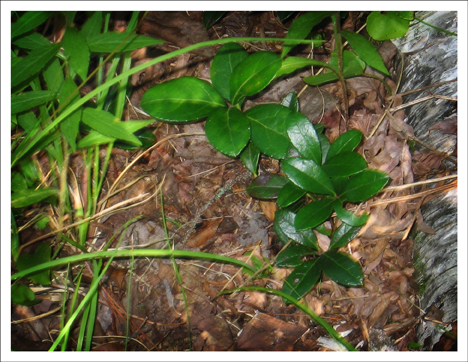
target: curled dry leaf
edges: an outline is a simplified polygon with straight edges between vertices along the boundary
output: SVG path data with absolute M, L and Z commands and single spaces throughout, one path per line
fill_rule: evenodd
M 196 233 L 189 238 L 186 245 L 190 247 L 199 247 L 206 243 L 217 231 L 219 225 L 220 225 L 224 218 L 219 219 L 211 220 L 206 225 L 199 229 L 198 229 Z

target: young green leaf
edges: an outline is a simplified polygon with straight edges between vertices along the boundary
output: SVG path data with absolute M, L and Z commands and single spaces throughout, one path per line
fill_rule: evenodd
M 95 11 L 84 24 L 81 29 L 81 34 L 87 41 L 91 38 L 98 35 L 100 33 L 102 26 L 102 11 Z
M 41 188 L 37 189 L 25 189 L 14 192 L 11 196 L 11 208 L 19 208 L 28 206 L 41 201 L 45 199 L 50 197 L 54 197 L 58 195 L 57 189 L 53 188 Z
M 286 207 L 292 204 L 298 200 L 306 194 L 306 191 L 295 184 L 291 181 L 288 181 L 279 192 L 277 202 L 280 207 Z
M 11 299 L 12 303 L 21 305 L 30 306 L 41 302 L 41 300 L 36 298 L 35 294 L 27 285 L 23 284 L 15 284 L 11 286 Z
M 241 111 L 233 107 L 228 108 L 221 108 L 214 111 L 208 118 L 205 125 L 205 130 L 207 138 L 216 149 L 225 154 L 232 157 L 236 157 L 246 146 L 250 139 L 250 121 Z
M 83 81 L 87 78 L 90 59 L 90 52 L 84 37 L 80 34 L 76 28 L 72 27 L 67 27 L 65 34 L 63 38 L 63 45 L 66 56 L 71 69 L 76 72 Z
M 357 55 L 370 66 L 386 75 L 390 76 L 390 75 L 380 55 L 374 45 L 370 42 L 363 36 L 357 33 L 351 32 L 347 30 L 342 30 L 341 32 Z
M 252 141 L 261 152 L 271 157 L 281 159 L 285 158 L 289 155 L 289 151 L 293 146 L 287 133 L 287 129 L 290 123 L 295 119 L 302 116 L 300 113 L 294 112 L 283 106 L 276 104 L 263 104 L 251 108 L 244 113 L 251 120 L 251 137 Z
M 308 36 L 314 26 L 318 25 L 323 19 L 332 14 L 332 11 L 318 11 L 314 12 L 309 12 L 299 17 L 293 21 L 290 27 L 286 36 L 286 39 L 303 39 Z M 295 45 L 289 45 L 285 42 L 281 56 L 284 58 Z
M 339 200 L 337 200 L 334 205 L 334 209 L 338 217 L 339 218 L 345 223 L 351 226 L 360 226 L 364 225 L 367 221 L 369 217 L 370 216 L 366 213 L 360 216 L 358 216 L 351 211 L 347 210 L 344 208 Z
M 282 233 L 286 235 L 290 239 L 295 241 L 295 242 L 318 251 L 317 237 L 312 229 L 306 230 L 297 230 L 295 226 L 295 220 L 296 216 L 293 212 L 286 210 L 282 209 L 277 211 L 276 210 L 274 223 L 275 225 L 275 230 L 280 229 Z
M 51 91 L 44 91 L 34 91 L 26 92 L 11 98 L 11 115 L 18 113 L 26 111 L 32 108 L 46 103 L 55 99 L 56 97 L 56 93 Z
M 341 247 L 346 245 L 356 237 L 361 229 L 361 227 L 355 227 L 345 223 L 342 223 L 334 232 L 330 242 L 329 250 L 333 249 L 337 249 Z
M 256 177 L 258 174 L 257 172 L 258 168 L 258 164 L 261 153 L 260 152 L 253 142 L 250 141 L 245 149 L 241 152 L 240 157 L 241 160 L 247 169 Z
M 351 287 L 362 285 L 363 281 L 363 273 L 360 264 L 352 259 L 346 254 L 334 250 L 330 250 L 320 256 L 318 264 L 319 264 L 323 272 L 333 280 L 340 284 Z
M 34 254 L 35 255 L 27 254 L 23 254 L 18 258 L 17 263 L 17 268 L 19 272 L 41 264 L 49 262 L 51 259 L 51 248 L 49 243 L 44 243 L 39 245 Z M 43 286 L 50 285 L 51 282 L 50 277 L 50 270 L 46 270 L 38 272 L 28 276 L 34 282 Z
M 280 69 L 276 74 L 276 78 L 280 77 L 284 75 L 289 74 L 297 70 L 305 67 L 316 66 L 321 67 L 330 68 L 329 64 L 318 60 L 305 58 L 301 57 L 289 57 L 283 60 L 282 65 Z
M 230 97 L 233 105 L 237 105 L 244 97 L 253 95 L 259 92 L 269 85 L 274 78 L 282 63 L 281 58 L 275 53 L 263 51 L 251 54 L 236 66 L 231 76 L 230 83 Z
M 11 25 L 11 38 L 13 39 L 20 35 L 25 33 L 35 28 L 45 22 L 50 16 L 52 12 L 44 11 L 29 11 L 22 15 L 16 22 Z
M 347 183 L 344 190 L 340 196 L 340 199 L 349 201 L 350 202 L 361 202 L 366 200 L 378 193 L 387 183 L 390 177 L 385 173 L 379 170 L 367 169 L 351 177 Z
M 142 109 L 153 117 L 168 122 L 188 122 L 198 120 L 207 117 L 215 110 L 222 107 L 226 107 L 226 103 L 220 94 L 208 83 L 200 79 L 193 77 L 181 77 L 155 86 L 149 89 L 143 96 L 141 102 Z
M 82 122 L 90 127 L 95 130 L 105 135 L 116 139 L 125 141 L 133 145 L 141 146 L 141 143 L 136 136 L 127 131 L 123 125 L 124 122 L 119 121 L 115 116 L 108 112 L 100 110 L 87 107 L 83 109 L 82 114 Z
M 331 145 L 328 152 L 327 159 L 332 158 L 341 153 L 354 151 L 353 150 L 357 147 L 361 141 L 362 137 L 362 132 L 356 129 L 354 129 L 340 135 Z
M 25 36 L 21 37 L 11 43 L 13 44 L 24 49 L 33 50 L 39 49 L 40 48 L 49 46 L 51 44 L 49 40 L 40 34 L 40 33 L 35 32 Z
M 290 140 L 302 157 L 313 160 L 316 163 L 320 165 L 322 158 L 320 142 L 316 131 L 312 124 L 305 115 L 301 117 L 295 117 L 290 123 L 287 130 Z
M 282 105 L 294 111 L 299 112 L 300 112 L 300 105 L 299 101 L 295 92 L 291 92 L 288 94 L 282 99 L 281 104 Z
M 123 33 L 113 32 L 109 32 L 96 35 L 87 40 L 90 51 L 94 53 L 110 53 L 114 51 L 118 53 L 131 51 L 148 46 L 150 46 L 164 43 L 165 41 L 141 35 L 134 34 L 130 35 L 124 32 Z
M 301 208 L 297 214 L 295 219 L 294 226 L 297 230 L 301 230 L 310 229 L 315 227 L 322 223 L 329 218 L 332 213 L 334 200 L 332 199 L 325 199 L 318 201 L 312 202 Z
M 231 101 L 230 92 L 230 81 L 232 73 L 238 64 L 248 57 L 248 54 L 242 46 L 236 43 L 228 43 L 219 49 L 213 60 L 210 74 L 212 83 L 215 88 L 226 100 Z
M 322 165 L 322 169 L 331 177 L 335 177 L 348 176 L 353 175 L 362 171 L 367 168 L 367 162 L 362 156 L 355 152 L 343 152 L 331 158 L 327 159 L 325 163 Z
M 295 267 L 299 266 L 302 262 L 304 257 L 310 256 L 316 254 L 315 250 L 296 243 L 291 243 L 287 248 L 280 252 L 277 256 L 275 265 L 279 267 Z
M 247 193 L 252 197 L 259 199 L 265 199 L 267 200 L 277 198 L 278 194 L 280 190 L 288 180 L 285 177 L 277 174 L 265 173 L 255 178 L 251 183 L 246 189 Z
M 39 73 L 56 54 L 62 45 L 61 43 L 57 43 L 38 49 L 34 50 L 27 56 L 17 63 L 12 65 L 11 72 L 11 87 L 14 88 L 31 79 Z
M 295 268 L 293 272 L 288 276 L 283 285 L 282 291 L 287 294 L 297 299 L 300 299 L 309 292 L 312 288 L 318 281 L 320 277 L 322 272 L 321 267 L 318 262 L 320 258 L 314 258 L 303 263 Z
M 367 18 L 367 30 L 370 36 L 377 41 L 381 41 L 403 37 L 407 32 L 409 28 L 410 21 L 404 18 L 399 16 L 399 12 L 394 12 L 390 11 L 384 12 L 373 11 Z
M 334 189 L 329 177 L 318 164 L 312 160 L 296 157 L 298 158 L 290 158 L 282 161 L 282 168 L 288 178 L 298 186 L 306 190 L 314 193 L 331 195 L 335 195 Z

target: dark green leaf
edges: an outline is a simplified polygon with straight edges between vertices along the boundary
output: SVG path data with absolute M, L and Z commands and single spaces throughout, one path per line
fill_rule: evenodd
M 49 197 L 58 195 L 58 191 L 54 188 L 41 188 L 37 189 L 25 189 L 15 192 L 11 196 L 11 208 L 19 208 L 28 206 L 41 201 Z
M 390 76 L 390 75 L 380 55 L 374 45 L 370 42 L 363 36 L 357 33 L 351 32 L 347 30 L 342 30 L 341 32 L 357 55 L 370 66 L 386 75 Z
M 60 88 L 61 88 L 64 81 L 64 75 L 62 67 L 58 59 L 54 59 L 46 68 L 43 72 L 43 76 L 46 83 L 48 89 L 53 92 L 59 92 Z
M 57 43 L 35 50 L 33 50 L 30 54 L 11 67 L 11 87 L 13 88 L 28 80 L 29 80 L 39 73 L 56 54 L 61 47 L 61 43 Z
M 333 249 L 337 249 L 341 247 L 346 245 L 356 237 L 361 229 L 361 227 L 356 227 L 349 225 L 343 222 L 334 232 L 330 242 L 329 250 Z
M 288 277 L 285 281 L 282 290 L 285 293 L 299 300 L 311 290 L 313 286 L 317 283 L 320 277 L 322 272 L 320 266 L 318 262 L 319 258 L 314 258 L 303 263 L 294 269 L 294 270 Z
M 230 108 L 221 108 L 214 111 L 208 118 L 205 125 L 205 130 L 207 138 L 216 149 L 225 154 L 232 157 L 236 157 L 246 146 L 250 139 L 250 121 L 239 109 L 232 107 Z
M 353 150 L 357 147 L 361 141 L 362 137 L 362 133 L 358 130 L 354 129 L 344 133 L 339 136 L 331 145 L 328 152 L 327 159 L 332 158 L 337 155 L 341 153 L 354 151 Z
M 277 201 L 279 206 L 282 207 L 286 207 L 292 204 L 298 200 L 306 194 L 306 191 L 293 183 L 292 181 L 288 181 L 279 192 Z
M 282 99 L 281 104 L 282 105 L 294 111 L 299 112 L 300 112 L 300 105 L 299 101 L 295 92 L 292 92 L 288 94 Z
M 257 176 L 258 164 L 260 156 L 260 152 L 253 142 L 249 142 L 246 148 L 241 152 L 240 157 L 241 160 L 246 167 L 255 177 Z
M 82 110 L 83 109 L 79 108 L 72 113 L 63 120 L 60 124 L 60 128 L 65 138 L 68 142 L 73 152 L 76 150 L 76 139 L 79 133 L 79 127 L 81 120 Z M 71 77 L 67 77 L 61 90 L 59 98 L 61 106 L 65 105 L 64 110 L 68 104 L 69 105 L 76 101 L 80 99 L 80 94 L 75 83 Z
M 145 36 L 134 34 L 130 35 L 124 32 L 123 33 L 113 32 L 107 32 L 109 33 L 104 33 L 91 37 L 88 41 L 89 51 L 97 53 L 110 53 L 114 51 L 118 53 L 131 51 L 148 46 L 164 43 L 165 41 Z
M 223 17 L 227 12 L 228 11 L 204 11 L 203 14 L 203 23 L 205 28 L 208 29 Z
M 248 57 L 248 54 L 242 46 L 236 43 L 229 43 L 220 48 L 213 60 L 211 68 L 211 80 L 214 87 L 226 100 L 231 101 L 230 90 L 230 84 L 231 76 L 236 66 Z
M 102 134 L 116 139 L 125 141 L 133 145 L 141 146 L 141 143 L 136 136 L 126 130 L 125 126 L 123 124 L 124 122 L 119 121 L 115 116 L 108 112 L 87 107 L 83 109 L 82 116 L 82 122 Z
M 12 42 L 15 45 L 24 49 L 33 50 L 38 49 L 49 46 L 51 43 L 49 40 L 40 34 L 36 32 L 35 32 L 25 36 L 24 36 Z
M 27 285 L 21 284 L 15 284 L 11 286 L 11 299 L 12 303 L 18 304 L 20 305 L 31 306 L 35 304 L 42 302 L 40 299 L 36 299 L 35 294 Z
M 271 157 L 281 159 L 285 158 L 289 155 L 289 151 L 293 146 L 287 133 L 287 129 L 290 123 L 299 117 L 304 117 L 300 113 L 294 112 L 287 108 L 278 104 L 263 104 L 251 108 L 244 113 L 251 121 L 251 137 L 252 141 L 261 152 Z
M 313 27 L 317 25 L 326 17 L 333 13 L 329 11 L 317 11 L 315 12 L 310 12 L 302 15 L 293 21 L 290 27 L 286 36 L 286 39 L 302 39 L 306 38 L 311 31 Z M 284 57 L 296 44 L 291 45 L 286 44 L 283 46 L 282 57 Z
M 364 225 L 367 221 L 369 217 L 370 216 L 366 213 L 360 216 L 358 216 L 351 211 L 347 210 L 344 208 L 339 200 L 337 200 L 334 205 L 334 209 L 339 219 L 340 219 L 345 223 L 351 226 L 360 226 Z
M 17 263 L 17 267 L 18 271 L 22 271 L 30 268 L 50 261 L 51 259 L 51 249 L 49 243 L 44 243 L 39 245 L 34 254 L 35 255 L 27 254 L 23 254 L 18 258 Z M 32 281 L 43 286 L 50 285 L 50 269 L 30 275 L 29 277 Z
M 283 22 L 291 17 L 297 11 L 277 11 L 277 14 L 280 21 Z
M 366 200 L 373 196 L 381 190 L 387 183 L 390 177 L 385 173 L 381 171 L 371 169 L 367 169 L 356 175 L 351 177 L 347 184 L 346 183 L 345 189 L 341 195 L 340 194 L 340 199 L 345 200 L 352 202 L 361 202 Z
M 286 235 L 290 239 L 300 244 L 318 251 L 317 237 L 312 229 L 308 230 L 297 230 L 295 226 L 295 220 L 296 216 L 293 212 L 282 209 L 277 211 L 276 210 L 274 224 L 275 222 L 275 230 L 280 229 L 282 233 Z
M 351 259 L 349 255 L 333 250 L 329 250 L 319 258 L 319 263 L 323 272 L 336 282 L 343 285 L 351 287 L 362 285 L 363 281 L 363 274 L 362 269 L 359 263 Z
M 300 158 L 290 158 L 282 161 L 282 169 L 292 182 L 293 181 L 297 186 L 314 193 L 322 194 L 335 195 L 335 191 L 329 177 L 323 170 L 323 169 L 312 160 Z
M 373 11 L 367 18 L 367 30 L 369 34 L 372 38 L 376 40 L 381 41 L 403 37 L 407 32 L 409 28 L 410 21 L 403 18 L 399 16 L 398 12 L 394 12 L 390 11 L 383 13 L 377 11 Z
M 11 208 L 11 255 L 14 261 L 16 262 L 19 256 L 20 250 L 20 243 L 18 230 L 17 225 L 13 211 Z
M 88 40 L 91 38 L 100 34 L 101 29 L 102 25 L 102 11 L 97 11 L 92 14 L 92 15 L 85 23 L 82 27 L 80 32 L 85 39 Z
M 226 107 L 226 103 L 220 94 L 208 83 L 200 79 L 193 77 L 182 77 L 155 86 L 149 89 L 143 96 L 141 102 L 142 109 L 153 117 L 168 122 L 186 122 L 198 120 L 207 117 L 215 110 L 222 107 Z
M 318 201 L 312 202 L 306 205 L 300 209 L 296 216 L 294 225 L 297 230 L 302 230 L 314 228 L 328 219 L 332 213 L 334 200 L 330 199 L 325 199 Z
M 343 177 L 331 177 L 331 181 L 333 185 L 337 195 L 340 195 L 343 191 L 349 179 L 349 177 L 345 176 Z
M 80 34 L 76 28 L 72 27 L 67 27 L 65 34 L 63 38 L 63 45 L 66 56 L 71 69 L 76 72 L 83 81 L 87 78 L 90 59 L 90 52 L 84 37 Z
M 306 67 L 315 66 L 329 68 L 329 64 L 318 60 L 305 58 L 301 57 L 289 57 L 283 60 L 282 65 L 280 69 L 276 75 L 277 78 L 287 74 L 289 74 L 299 69 Z
M 344 152 L 326 160 L 326 161 L 322 166 L 323 170 L 331 177 L 335 177 L 348 176 L 353 175 L 362 171 L 367 167 L 367 162 L 362 156 L 355 152 Z
M 252 197 L 259 199 L 263 199 L 267 200 L 277 198 L 280 189 L 284 186 L 287 181 L 286 177 L 276 174 L 264 173 L 253 180 L 246 190 L 248 194 Z
M 239 104 L 244 97 L 253 95 L 259 92 L 269 85 L 274 78 L 282 63 L 281 58 L 275 53 L 263 51 L 251 54 L 236 66 L 231 76 L 230 83 L 230 93 L 232 104 L 235 105 Z
M 303 158 L 311 159 L 311 160 L 320 165 L 322 159 L 320 142 L 316 130 L 306 116 L 296 117 L 289 123 L 287 131 L 291 142 Z
M 26 111 L 32 108 L 46 103 L 55 99 L 56 97 L 56 93 L 51 91 L 29 91 L 31 92 L 26 92 L 11 98 L 11 114 L 14 114 Z
M 325 163 L 326 159 L 327 159 L 330 146 L 331 146 L 330 143 L 329 139 L 323 134 L 321 133 L 319 133 L 317 134 L 320 141 L 321 151 L 322 155 L 322 159 L 321 164 Z
M 11 37 L 12 39 L 33 29 L 40 25 L 44 22 L 50 17 L 51 13 L 47 11 L 29 11 L 22 15 L 16 22 L 11 25 Z
M 316 254 L 316 251 L 312 249 L 296 243 L 292 243 L 285 249 L 280 252 L 277 256 L 275 265 L 278 267 L 296 267 L 302 264 L 304 257 Z

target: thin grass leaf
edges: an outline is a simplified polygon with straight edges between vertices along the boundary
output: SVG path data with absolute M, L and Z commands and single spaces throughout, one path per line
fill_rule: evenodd
M 118 53 L 136 50 L 140 48 L 164 43 L 165 41 L 141 35 L 133 34 L 129 36 L 127 33 L 108 32 L 94 36 L 87 40 L 90 51 L 94 53 L 110 53 L 114 51 Z

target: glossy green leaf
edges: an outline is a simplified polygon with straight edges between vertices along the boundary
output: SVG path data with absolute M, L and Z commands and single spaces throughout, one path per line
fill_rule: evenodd
M 63 45 L 64 49 L 70 68 L 76 72 L 83 81 L 87 78 L 90 59 L 90 52 L 87 44 L 84 37 L 80 34 L 76 28 L 72 27 L 67 27 L 65 34 L 63 38 Z
M 329 249 L 337 249 L 341 247 L 346 245 L 356 237 L 361 229 L 361 227 L 355 227 L 345 223 L 342 223 L 335 231 L 331 239 Z
M 11 114 L 14 114 L 26 111 L 32 108 L 46 103 L 55 99 L 56 97 L 56 93 L 51 91 L 29 91 L 31 92 L 26 92 L 11 98 Z
M 275 265 L 278 267 L 296 267 L 303 263 L 303 258 L 312 255 L 316 254 L 316 251 L 310 248 L 296 243 L 292 243 L 285 249 L 280 252 L 277 256 Z
M 182 77 L 155 86 L 149 89 L 143 96 L 141 102 L 141 108 L 153 117 L 164 121 L 177 123 L 195 121 L 207 117 L 215 110 L 222 107 L 226 107 L 226 103 L 220 94 L 208 83 L 200 79 L 193 77 Z
M 41 201 L 47 198 L 59 195 L 57 189 L 53 188 L 41 188 L 37 189 L 25 189 L 14 192 L 11 196 L 11 208 L 19 208 L 28 206 Z
M 239 109 L 232 107 L 230 108 L 221 108 L 214 111 L 208 118 L 205 125 L 206 136 L 210 142 L 216 149 L 225 154 L 232 157 L 236 157 L 246 146 L 250 139 L 250 121 Z
M 17 21 L 11 25 L 11 37 L 12 39 L 33 29 L 45 22 L 50 16 L 52 12 L 44 11 L 29 11 L 22 15 Z
M 386 173 L 378 170 L 367 169 L 351 177 L 345 187 L 345 189 L 339 198 L 351 202 L 361 202 L 366 200 L 373 196 L 377 193 L 387 184 L 389 177 Z
M 344 152 L 326 160 L 326 162 L 322 165 L 322 169 L 331 177 L 337 177 L 348 176 L 356 174 L 364 170 L 367 166 L 367 162 L 362 156 L 355 152 Z
M 12 65 L 11 72 L 11 87 L 13 88 L 31 79 L 38 74 L 57 53 L 62 45 L 61 43 L 57 43 L 38 49 L 34 50 L 28 55 L 16 64 Z
M 251 120 L 251 140 L 261 152 L 271 157 L 282 159 L 288 157 L 289 151 L 293 146 L 287 133 L 287 129 L 290 123 L 295 119 L 299 117 L 304 117 L 299 112 L 294 112 L 287 108 L 278 104 L 263 104 L 251 108 L 244 113 Z
M 320 165 L 322 159 L 320 142 L 316 130 L 306 116 L 296 117 L 290 121 L 287 131 L 290 140 L 302 157 L 313 160 L 316 163 Z
M 305 39 L 310 33 L 314 26 L 318 25 L 325 17 L 329 16 L 333 13 L 329 11 L 317 11 L 315 12 L 309 12 L 299 17 L 293 21 L 290 27 L 286 36 L 286 39 Z M 288 45 L 287 43 L 283 46 L 282 57 L 283 57 L 296 45 Z
M 366 213 L 360 216 L 358 216 L 354 213 L 351 211 L 347 210 L 344 208 L 339 200 L 337 200 L 334 205 L 334 209 L 339 219 L 340 219 L 345 223 L 351 226 L 361 226 L 365 224 L 369 218 L 369 215 Z
M 248 57 L 247 51 L 240 45 L 236 43 L 228 43 L 219 49 L 213 60 L 210 74 L 212 83 L 215 88 L 226 100 L 231 101 L 230 90 L 231 75 L 238 64 Z
M 306 205 L 300 209 L 296 216 L 294 224 L 296 230 L 301 230 L 310 229 L 315 227 L 319 225 L 325 221 L 329 218 L 333 211 L 333 207 L 334 199 L 325 199 L 318 201 L 312 202 Z
M 357 147 L 361 141 L 363 135 L 361 131 L 355 129 L 346 132 L 340 135 L 331 145 L 328 152 L 327 159 L 330 158 L 330 159 L 337 155 L 341 153 L 354 151 L 353 150 Z
M 98 145 L 105 144 L 116 141 L 116 138 L 109 137 L 102 134 L 96 131 L 91 131 L 89 134 L 78 142 L 78 148 L 85 148 Z M 154 122 L 153 120 L 140 121 L 138 120 L 133 120 L 120 123 L 127 133 L 132 134 L 140 130 Z M 141 141 L 141 140 L 137 135 L 136 137 Z
M 241 160 L 247 169 L 256 177 L 258 174 L 258 164 L 261 153 L 258 149 L 253 142 L 249 142 L 246 148 L 241 152 L 240 157 Z
M 337 195 L 340 195 L 344 190 L 349 178 L 348 176 L 342 176 L 340 177 L 332 177 L 330 178 L 335 190 Z
M 30 306 L 41 302 L 41 300 L 36 298 L 35 294 L 27 285 L 23 284 L 15 284 L 11 286 L 11 299 L 12 303 L 21 305 Z
M 82 122 L 98 132 L 102 134 L 116 139 L 125 141 L 133 145 L 141 146 L 141 143 L 136 136 L 127 131 L 123 124 L 124 122 L 119 121 L 115 116 L 108 112 L 100 110 L 87 107 L 83 109 L 82 116 Z
M 51 43 L 48 39 L 41 35 L 40 33 L 35 32 L 30 34 L 26 36 L 21 37 L 12 42 L 15 45 L 24 49 L 33 50 L 38 49 L 49 46 Z
M 18 258 L 17 263 L 17 267 L 18 271 L 22 271 L 41 264 L 49 262 L 51 259 L 51 249 L 49 243 L 43 243 L 37 247 L 34 255 L 28 254 L 23 254 Z M 38 284 L 43 286 L 50 285 L 51 282 L 50 277 L 50 270 L 46 270 L 28 276 L 32 281 Z
M 283 60 L 282 65 L 280 69 L 276 75 L 277 78 L 282 76 L 293 72 L 302 68 L 313 66 L 323 67 L 330 68 L 329 64 L 324 62 L 313 59 L 306 58 L 300 57 L 289 57 Z
M 322 156 L 321 164 L 325 163 L 326 159 L 327 159 L 329 150 L 331 145 L 329 140 L 324 134 L 320 133 L 317 134 L 320 141 L 321 150 Z
M 73 152 L 76 150 L 76 140 L 79 133 L 79 127 L 81 120 L 82 113 L 82 109 L 80 108 L 72 113 L 63 120 L 60 124 L 60 128 L 65 138 L 70 145 Z M 71 77 L 67 77 L 62 88 L 60 92 L 59 99 L 61 106 L 65 105 L 64 110 L 68 104 L 69 105 L 76 101 L 80 99 L 80 94 L 75 83 Z
M 246 189 L 247 193 L 253 198 L 262 199 L 268 200 L 277 198 L 280 189 L 284 186 L 287 181 L 286 177 L 276 174 L 264 173 L 254 179 L 251 183 Z
M 232 104 L 237 106 L 244 97 L 253 95 L 259 92 L 269 85 L 274 78 L 282 63 L 281 58 L 275 53 L 263 51 L 251 54 L 236 66 L 231 76 L 230 83 L 230 93 Z
M 59 91 L 63 84 L 64 80 L 64 75 L 62 67 L 58 59 L 54 59 L 44 70 L 42 74 L 46 84 L 49 91 L 55 92 L 59 92 Z
M 102 26 L 102 11 L 95 11 L 84 24 L 82 27 L 80 32 L 85 39 L 88 40 L 97 35 L 100 34 Z
M 297 230 L 295 226 L 295 220 L 296 216 L 293 212 L 286 210 L 282 209 L 277 211 L 276 210 L 274 223 L 275 225 L 275 230 L 279 229 L 290 239 L 302 245 L 306 246 L 315 250 L 318 250 L 317 237 L 312 229 L 306 230 Z
M 296 92 L 291 92 L 288 94 L 282 99 L 281 104 L 282 105 L 294 111 L 299 112 L 300 112 L 300 105 Z
M 349 255 L 333 250 L 329 250 L 319 258 L 319 263 L 322 270 L 326 275 L 336 282 L 346 286 L 353 287 L 362 285 L 363 281 L 363 274 L 361 266 L 359 263 L 351 259 Z
M 382 59 L 375 46 L 363 36 L 357 33 L 351 32 L 347 30 L 342 30 L 341 33 L 346 39 L 356 54 L 365 62 L 370 66 L 386 75 L 390 76 L 390 75 Z
M 120 33 L 116 32 L 109 32 L 96 35 L 87 40 L 90 51 L 94 53 L 107 53 L 116 52 L 118 53 L 131 51 L 148 46 L 151 46 L 164 43 L 165 41 L 141 35 L 133 34 L 130 35 L 124 32 Z
M 285 281 L 283 285 L 282 291 L 287 294 L 299 300 L 311 290 L 313 286 L 317 283 L 321 275 L 322 271 L 318 261 L 321 258 L 314 258 L 303 263 L 294 269 L 294 270 L 288 277 Z
M 329 177 L 318 164 L 312 160 L 296 157 L 298 158 L 290 158 L 282 161 L 282 169 L 291 181 L 292 181 L 298 186 L 308 191 L 315 193 L 322 194 L 335 195 L 334 189 Z
M 291 181 L 288 181 L 279 192 L 277 202 L 280 207 L 286 207 L 292 204 L 297 201 L 306 194 L 306 191 L 295 184 Z
M 223 17 L 227 12 L 228 11 L 204 11 L 203 14 L 203 22 L 205 29 L 208 29 Z
M 399 16 L 399 12 L 394 12 L 390 11 L 384 12 L 373 11 L 367 18 L 367 23 L 366 27 L 369 34 L 372 38 L 376 40 L 381 41 L 403 37 L 407 32 L 409 28 L 410 21 Z

